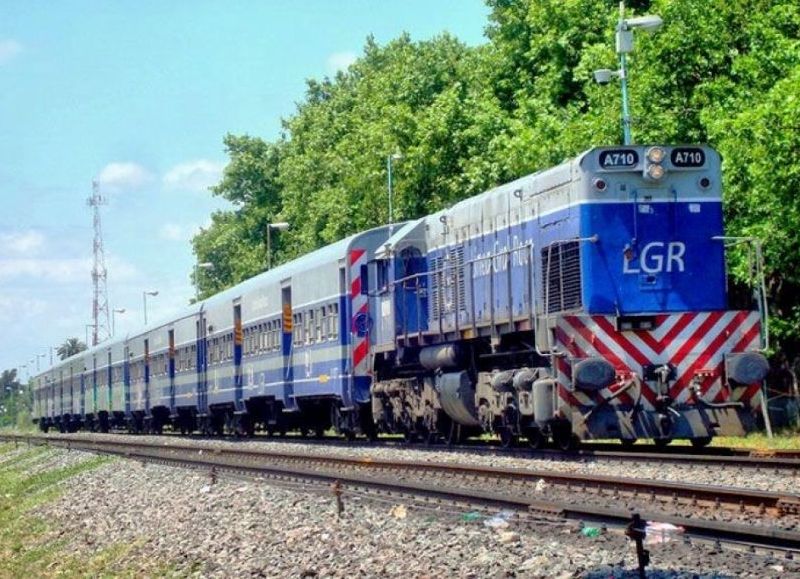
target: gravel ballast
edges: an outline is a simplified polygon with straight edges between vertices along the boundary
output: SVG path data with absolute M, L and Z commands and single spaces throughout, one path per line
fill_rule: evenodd
M 63 497 L 38 509 L 35 514 L 51 521 L 55 533 L 68 542 L 67 548 L 78 551 L 93 550 L 121 543 L 134 545 L 116 564 L 145 574 L 166 564 L 177 576 L 362 577 L 634 577 L 635 555 L 632 544 L 617 531 L 582 531 L 573 523 L 532 522 L 510 514 L 482 514 L 452 505 L 436 511 L 396 498 L 377 500 L 345 493 L 345 512 L 341 518 L 336 515 L 335 499 L 329 489 L 298 484 L 277 486 L 261 481 L 221 478 L 213 485 L 209 476 L 200 472 L 119 459 L 69 479 Z M 650 547 L 653 561 L 648 577 L 781 577 L 800 572 L 798 563 L 697 543 L 689 545 L 679 539 Z M 69 461 L 86 454 L 51 451 Z

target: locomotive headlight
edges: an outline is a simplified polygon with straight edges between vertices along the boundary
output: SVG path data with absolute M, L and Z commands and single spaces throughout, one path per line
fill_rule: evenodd
M 655 180 L 659 180 L 665 175 L 665 170 L 662 165 L 658 164 L 652 164 L 647 167 L 647 176 L 651 179 Z
M 599 191 L 605 191 L 607 187 L 607 184 L 605 180 L 601 178 L 598 178 L 594 179 L 593 184 L 594 188 Z
M 652 147 L 647 151 L 646 155 L 646 159 L 652 163 L 661 163 L 664 159 L 666 155 L 665 150 L 660 147 Z

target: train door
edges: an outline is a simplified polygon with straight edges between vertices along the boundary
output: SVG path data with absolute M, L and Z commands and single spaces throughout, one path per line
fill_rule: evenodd
M 99 411 L 98 404 L 98 396 L 97 363 L 97 355 L 93 355 L 92 358 L 91 381 L 92 387 L 92 413 L 96 420 Z
M 110 347 L 107 356 L 107 386 L 108 390 L 107 401 L 107 410 L 110 417 L 112 415 L 113 407 L 113 379 L 112 356 Z
M 69 384 L 69 392 L 70 392 L 68 409 L 67 413 L 71 415 L 76 414 L 76 401 L 77 397 L 75 392 L 74 375 L 74 370 L 71 363 L 68 370 L 69 374 L 68 376 Z
M 131 413 L 131 392 L 130 359 L 130 350 L 127 344 L 124 349 L 123 368 L 123 381 L 124 403 L 125 414 L 128 418 Z
M 84 365 L 82 369 L 79 373 L 79 380 L 80 396 L 78 408 L 78 414 L 82 416 L 86 414 L 86 399 L 87 377 L 88 379 L 87 372 L 88 368 Z
M 143 366 L 143 383 L 145 398 L 145 413 L 148 417 L 150 414 L 150 407 L 151 402 L 150 395 L 149 353 L 149 339 L 145 338 L 144 341 Z
M 175 344 L 174 329 L 170 329 L 168 333 L 168 364 L 169 396 L 169 405 L 171 418 L 176 415 L 175 403 L 176 399 L 175 384 Z
M 282 282 L 281 296 L 283 321 L 282 324 L 282 358 L 283 362 L 282 369 L 284 388 L 283 400 L 285 409 L 290 410 L 296 410 L 297 406 L 293 394 L 293 318 L 292 297 L 291 280 L 289 279 Z
M 244 411 L 243 393 L 243 375 L 242 371 L 243 339 L 241 308 L 240 298 L 234 300 L 233 312 L 234 316 L 233 351 L 234 365 L 235 411 L 240 412 Z
M 389 271 L 389 259 L 378 259 L 370 262 L 368 279 L 375 283 L 369 292 L 371 307 L 364 311 L 355 312 L 356 320 L 361 316 L 367 315 L 367 327 L 363 330 L 369 333 L 371 323 L 369 319 L 369 312 L 373 311 L 378 318 L 377 336 L 372 336 L 375 341 L 394 343 L 395 324 L 394 315 L 394 295 L 390 288 Z
M 197 410 L 200 415 L 206 415 L 208 411 L 207 384 L 207 368 L 208 364 L 207 351 L 207 339 L 206 341 L 207 331 L 205 312 L 201 310 L 196 325 L 196 358 L 197 380 Z

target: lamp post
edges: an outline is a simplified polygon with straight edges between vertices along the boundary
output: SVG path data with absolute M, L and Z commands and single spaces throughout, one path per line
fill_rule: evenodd
M 594 71 L 595 80 L 600 84 L 608 84 L 613 76 L 620 79 L 622 104 L 622 119 L 623 141 L 624 145 L 630 145 L 632 141 L 627 78 L 627 54 L 631 53 L 634 47 L 633 36 L 634 29 L 640 29 L 652 34 L 663 25 L 662 17 L 655 15 L 648 15 L 627 19 L 625 17 L 625 5 L 624 0 L 619 4 L 620 16 L 616 30 L 616 49 L 619 59 L 619 69 L 615 71 L 607 69 L 601 69 Z
M 41 358 L 45 358 L 46 356 L 46 354 L 36 354 L 36 369 L 38 373 L 40 370 L 40 364 L 39 359 Z
M 126 308 L 120 308 L 118 309 L 112 309 L 112 336 L 115 336 L 115 314 L 120 313 L 118 314 L 122 314 L 126 313 Z
M 157 296 L 159 292 L 156 290 L 152 291 L 143 291 L 143 309 L 144 321 L 145 327 L 147 324 L 147 296 L 153 296 L 153 297 Z
M 195 294 L 195 301 L 199 301 L 199 271 L 202 269 L 206 270 L 210 270 L 214 268 L 214 264 L 210 262 L 203 262 L 195 265 L 195 287 L 196 291 Z
M 271 269 L 271 230 L 285 231 L 290 227 L 289 223 L 285 222 L 278 222 L 276 223 L 271 223 L 267 224 L 267 270 Z
M 390 225 L 394 223 L 393 214 L 393 183 L 392 166 L 394 161 L 402 159 L 402 155 L 399 153 L 395 153 L 387 156 L 387 177 L 388 199 L 388 221 Z

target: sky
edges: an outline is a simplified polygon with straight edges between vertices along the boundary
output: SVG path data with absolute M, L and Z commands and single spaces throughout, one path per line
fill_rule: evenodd
M 108 204 L 101 207 L 110 309 L 126 309 L 115 315 L 117 337 L 143 324 L 143 290 L 160 292 L 147 300 L 148 317 L 151 322 L 185 306 L 195 293 L 189 279 L 195 263 L 189 238 L 226 204 L 207 191 L 219 178 L 227 160 L 222 141 L 225 133 L 248 134 L 272 140 L 278 137 L 282 119 L 292 114 L 304 94 L 306 79 L 327 77 L 354 62 L 370 33 L 382 45 L 406 31 L 417 41 L 448 31 L 472 46 L 483 42 L 488 10 L 482 0 L 371 0 L 131 1 L 4 0 L 0 5 L 0 269 L 0 370 L 19 367 L 22 378 L 50 364 L 50 350 L 71 336 L 84 340 L 91 320 L 92 214 L 86 203 L 95 180 Z

